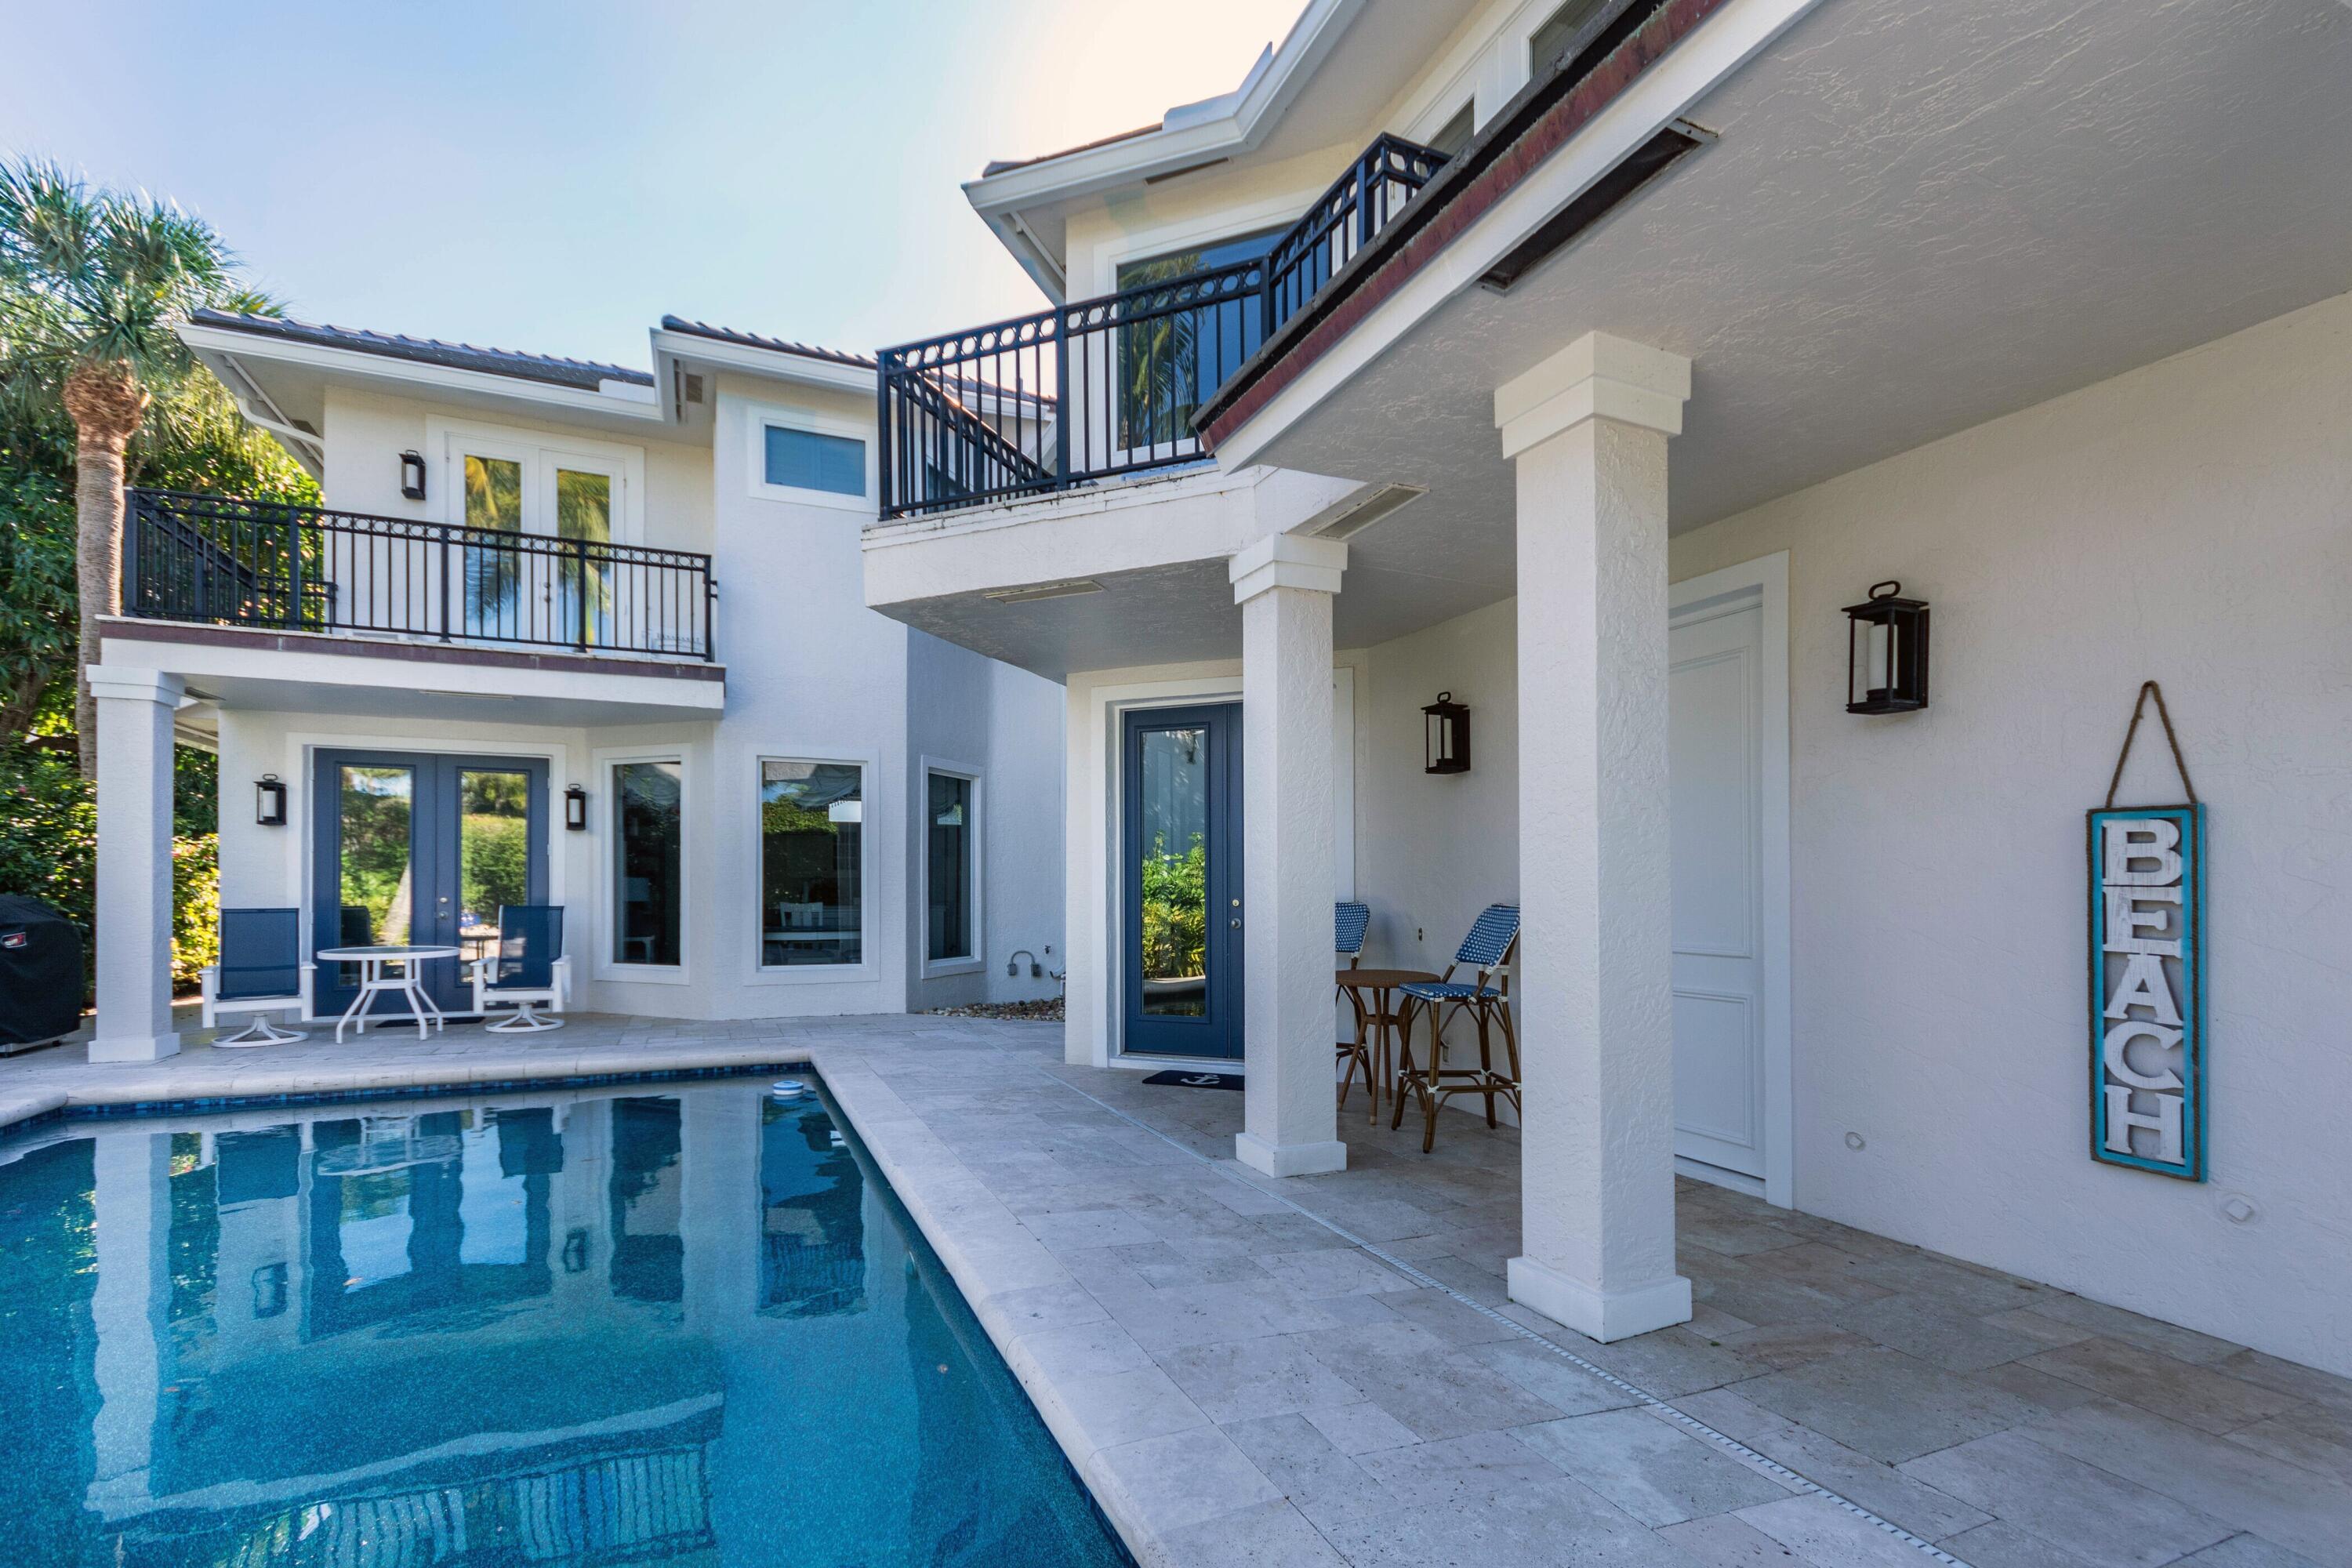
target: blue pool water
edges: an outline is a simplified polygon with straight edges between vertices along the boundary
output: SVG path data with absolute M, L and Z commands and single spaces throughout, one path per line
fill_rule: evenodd
M 726 1079 L 47 1124 L 0 1145 L 0 1564 L 145 1568 L 504 1568 L 510 1565 L 1078 1565 L 1129 1562 L 955 1289 L 858 1145 L 814 1095 L 781 1102 L 758 1080 Z

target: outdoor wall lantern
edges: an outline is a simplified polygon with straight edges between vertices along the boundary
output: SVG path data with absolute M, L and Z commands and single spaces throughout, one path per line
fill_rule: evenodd
M 564 791 L 565 826 L 568 831 L 580 832 L 588 828 L 587 793 L 582 785 L 572 784 Z
M 1469 707 L 1453 701 L 1450 690 L 1440 692 L 1435 702 L 1424 708 L 1425 737 L 1425 773 L 1433 774 L 1465 773 L 1471 766 Z
M 1849 619 L 1848 712 L 1859 714 L 1887 714 L 1925 709 L 1928 704 L 1928 653 L 1929 605 L 1924 601 L 1901 597 L 1901 583 L 1890 580 L 1872 585 L 1865 602 L 1843 609 Z
M 414 449 L 403 451 L 400 458 L 401 492 L 405 499 L 422 501 L 426 497 L 425 479 L 425 462 L 422 455 Z
M 257 784 L 256 823 L 260 826 L 281 826 L 287 824 L 287 787 L 275 773 L 267 773 Z

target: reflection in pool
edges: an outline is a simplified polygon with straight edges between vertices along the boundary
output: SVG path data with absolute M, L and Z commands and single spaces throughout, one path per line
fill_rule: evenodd
M 948 1278 L 864 1156 L 814 1097 L 779 1102 L 760 1079 L 226 1112 L 44 1126 L 0 1145 L 0 1563 L 227 1568 L 499 1568 L 510 1564 L 1097 1564 L 1127 1561 Z

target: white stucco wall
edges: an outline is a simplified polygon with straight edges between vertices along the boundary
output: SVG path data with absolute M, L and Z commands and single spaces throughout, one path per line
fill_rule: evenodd
M 323 491 L 328 505 L 354 512 L 430 521 L 456 521 L 450 506 L 461 482 L 428 434 L 428 420 L 514 431 L 551 447 L 581 443 L 636 452 L 643 459 L 642 543 L 661 548 L 709 552 L 712 547 L 712 491 L 709 448 L 698 441 L 614 434 L 607 429 L 573 427 L 522 411 L 470 408 L 331 385 L 325 393 Z M 411 501 L 401 494 L 399 456 L 412 448 L 427 458 L 426 500 Z
M 2344 634 L 2352 552 L 2352 301 L 2347 295 L 1802 491 L 1674 541 L 1676 579 L 1784 549 L 1790 552 L 1793 1013 L 1798 1206 L 2341 1373 L 2352 1372 L 2344 1303 L 2352 1297 L 2352 1187 L 2341 1155 L 2341 1108 L 2352 1099 L 2343 936 L 2352 918 L 2352 644 Z M 2086 1156 L 2084 811 L 2100 804 L 2138 682 L 2161 679 L 2210 821 L 2208 1078 L 2210 1181 L 2202 1186 L 2095 1164 Z M 1934 605 L 1931 707 L 1917 715 L 1864 720 L 1843 712 L 1844 605 L 1888 576 Z M 2159 734 L 2144 731 L 2122 802 L 2177 799 Z M 2236 1224 L 2222 1210 L 2235 1194 L 2255 1212 Z

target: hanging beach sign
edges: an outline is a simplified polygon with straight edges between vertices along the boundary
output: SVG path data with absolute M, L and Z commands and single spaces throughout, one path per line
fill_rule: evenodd
M 2197 1182 L 2205 1180 L 2203 976 L 2205 822 L 2158 685 L 2148 680 L 2140 690 L 2103 807 L 2088 812 L 2090 1147 L 2094 1160 Z M 2118 809 L 2114 803 L 2145 707 L 2153 697 L 2187 803 Z

